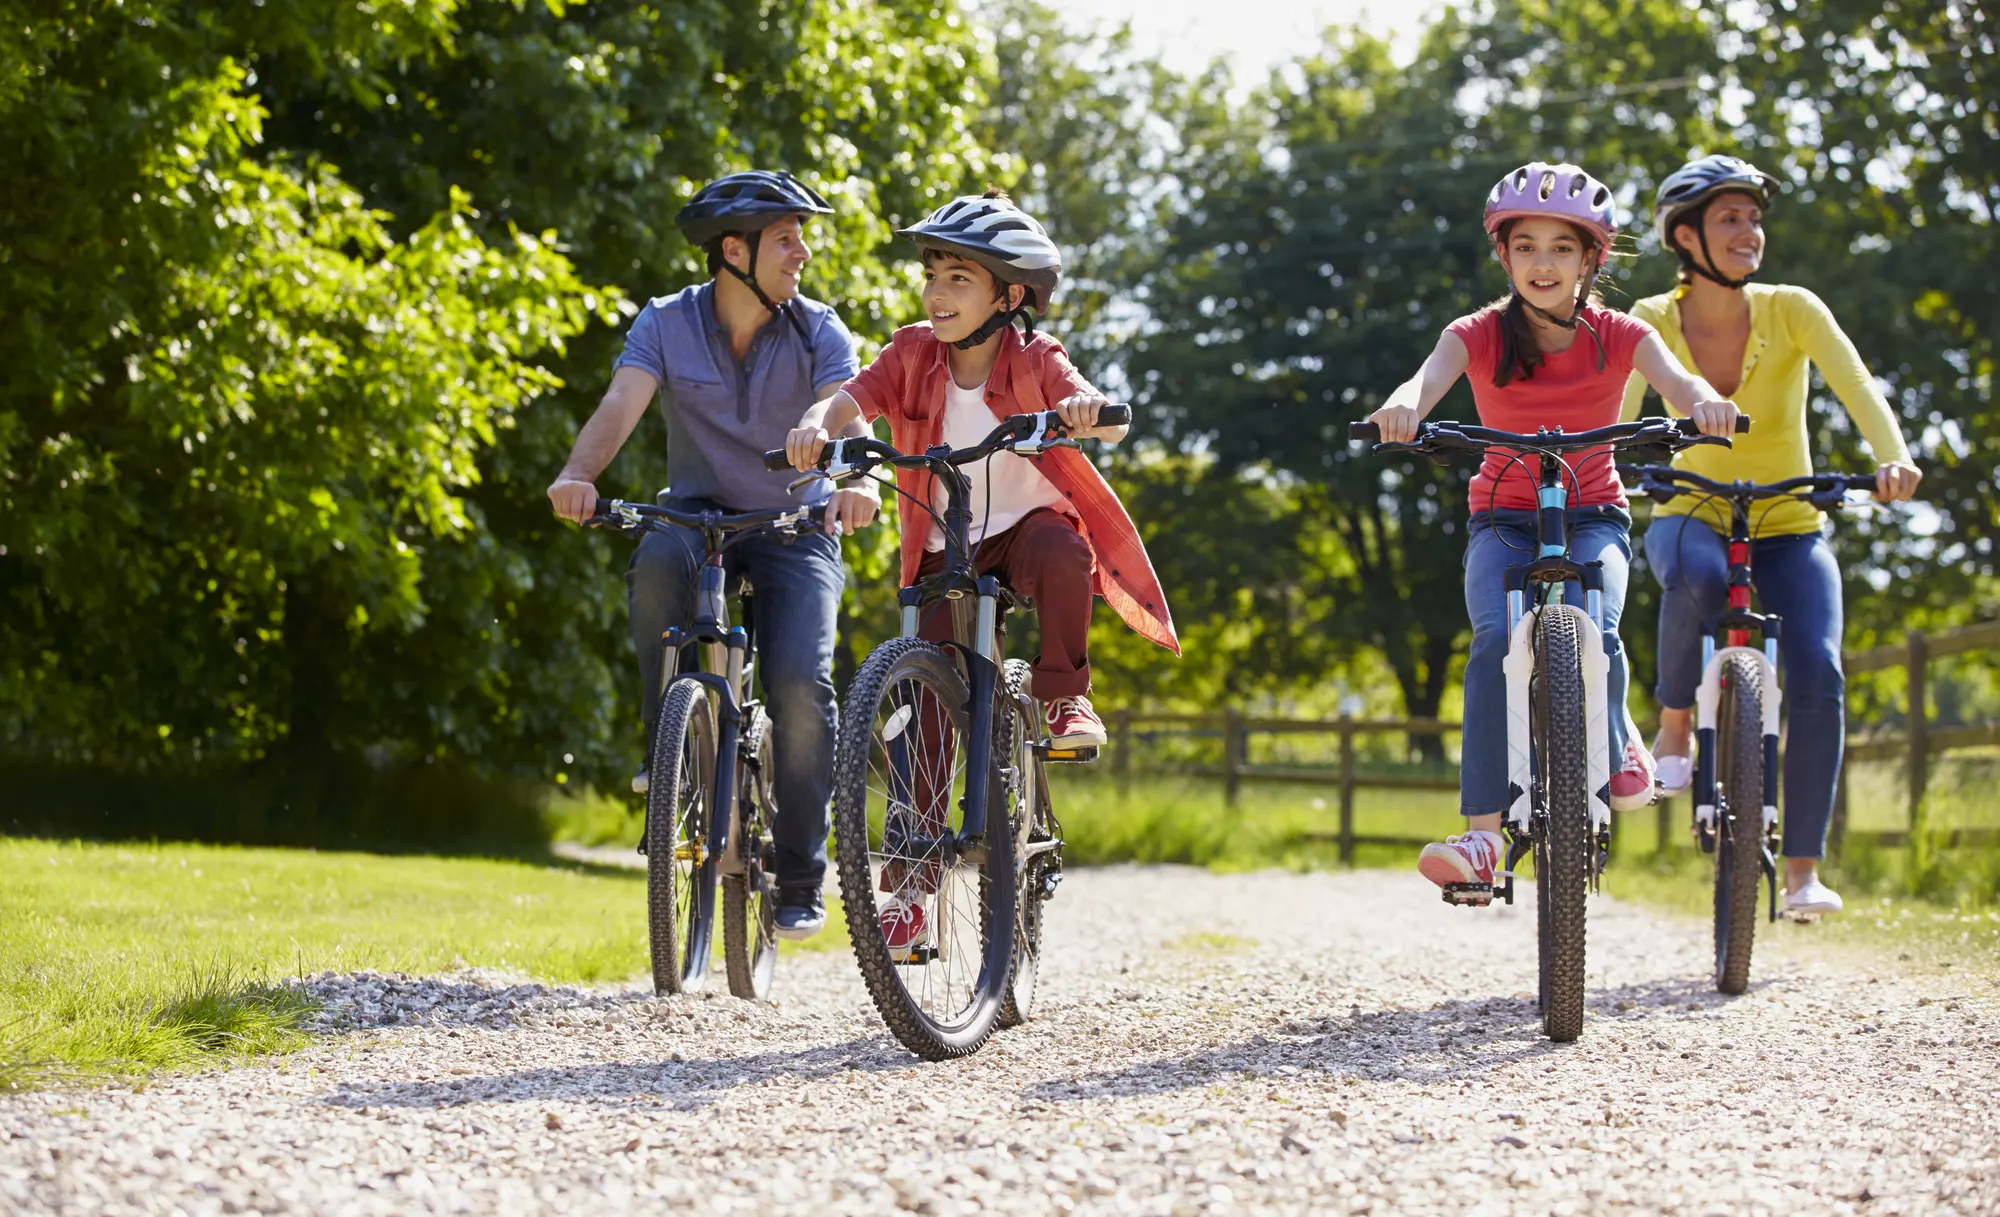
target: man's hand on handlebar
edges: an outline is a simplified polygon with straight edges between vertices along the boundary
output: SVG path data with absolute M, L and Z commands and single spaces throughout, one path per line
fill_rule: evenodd
M 1409 443 L 1414 441 L 1423 416 L 1416 408 L 1405 405 L 1389 404 L 1374 411 L 1366 421 L 1375 424 L 1379 429 L 1381 443 Z
M 597 490 L 591 481 L 561 476 L 549 487 L 547 493 L 556 516 L 581 524 L 593 516 L 598 500 Z
M 1731 400 L 1697 402 L 1689 415 L 1703 435 L 1726 437 L 1734 435 L 1740 410 Z
M 843 488 L 835 491 L 827 502 L 825 510 L 824 531 L 829 535 L 850 535 L 873 522 L 880 508 L 879 495 L 872 490 Z

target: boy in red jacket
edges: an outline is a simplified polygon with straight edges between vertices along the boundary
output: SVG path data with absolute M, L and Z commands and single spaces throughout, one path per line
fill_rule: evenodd
M 1045 310 L 1062 274 L 1059 253 L 1040 225 L 998 191 L 955 199 L 903 234 L 915 240 L 924 261 L 926 321 L 899 330 L 877 358 L 837 393 L 808 409 L 786 445 L 794 467 L 810 469 L 830 437 L 855 417 L 890 419 L 892 442 L 902 451 L 919 452 L 933 445 L 972 446 L 1009 415 L 1054 408 L 1075 437 L 1118 441 L 1127 429 L 1094 425 L 1105 400 L 1073 367 L 1059 341 L 1032 330 L 1033 314 Z M 1178 654 L 1179 648 L 1164 595 L 1132 521 L 1095 466 L 1076 449 L 1056 449 L 1029 458 L 1003 453 L 966 468 L 976 516 L 970 538 L 980 574 L 999 570 L 1012 588 L 1035 601 L 1042 647 L 1033 664 L 1033 694 L 1044 705 L 1053 746 L 1068 748 L 1102 745 L 1107 737 L 1089 701 L 1088 631 L 1093 593 L 1101 594 L 1133 630 Z M 942 491 L 925 470 L 898 470 L 903 584 L 941 568 L 944 544 L 940 526 L 916 504 L 927 501 L 942 515 Z M 923 638 L 949 639 L 951 615 L 936 605 L 920 625 Z M 1026 335 L 1010 323 L 1023 317 Z

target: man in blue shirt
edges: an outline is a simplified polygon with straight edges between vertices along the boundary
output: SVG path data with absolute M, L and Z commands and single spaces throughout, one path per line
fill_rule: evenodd
M 575 441 L 571 455 L 548 493 L 556 515 L 579 522 L 592 514 L 598 494 L 594 483 L 658 395 L 668 424 L 670 488 L 660 496 L 678 505 L 746 512 L 826 500 L 826 532 L 790 542 L 754 535 L 731 547 L 725 561 L 756 587 L 759 669 L 775 734 L 777 929 L 782 938 L 807 938 L 825 924 L 821 894 L 836 721 L 832 667 L 837 611 L 844 582 L 838 535 L 872 522 L 880 501 L 872 489 L 831 491 L 820 482 L 802 499 L 786 491 L 796 473 L 766 471 L 761 453 L 784 447 L 787 432 L 806 408 L 837 390 L 858 370 L 851 337 L 831 306 L 799 296 L 800 275 L 811 254 L 801 226 L 807 217 L 832 212 L 825 199 L 786 173 L 750 172 L 730 175 L 702 189 L 675 218 L 682 232 L 706 254 L 711 280 L 653 300 L 632 322 L 609 389 Z M 677 530 L 646 533 L 627 567 L 628 605 L 642 683 L 648 738 L 658 711 L 664 631 L 692 620 L 695 581 L 704 553 L 700 536 Z

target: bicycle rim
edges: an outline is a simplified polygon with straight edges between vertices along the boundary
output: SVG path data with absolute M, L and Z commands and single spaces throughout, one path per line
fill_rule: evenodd
M 871 652 L 845 696 L 835 760 L 834 830 L 840 886 L 856 960 L 875 1005 L 897 1040 L 925 1059 L 946 1059 L 974 1052 L 988 1038 L 997 1020 L 1013 948 L 1013 852 L 1004 805 L 990 805 L 983 863 L 950 847 L 964 825 L 959 799 L 965 789 L 966 686 L 944 649 L 915 639 L 895 639 Z M 895 909 L 891 930 L 914 907 L 920 910 L 925 934 L 893 950 L 883 930 L 882 911 Z
M 655 990 L 660 995 L 696 990 L 705 979 L 712 939 L 716 862 L 708 854 L 708 831 L 712 812 L 716 734 L 714 715 L 704 688 L 696 681 L 675 681 L 663 699 L 656 727 L 649 777 L 647 818 L 649 943 Z

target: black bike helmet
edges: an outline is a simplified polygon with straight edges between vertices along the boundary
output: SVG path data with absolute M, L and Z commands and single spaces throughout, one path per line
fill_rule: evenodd
M 1664 246 L 1676 253 L 1684 270 L 1700 275 L 1728 288 L 1741 288 L 1752 278 L 1731 279 L 1712 271 L 1713 257 L 1709 250 L 1702 221 L 1708 204 L 1718 195 L 1730 192 L 1747 193 L 1756 199 L 1760 207 L 1768 208 L 1777 193 L 1778 181 L 1741 158 L 1717 154 L 1693 160 L 1667 176 L 1658 189 L 1654 211 L 1655 231 Z M 1699 264 L 1670 238 L 1673 227 L 1685 222 L 1695 227 L 1708 267 Z
M 799 316 L 769 298 L 754 278 L 762 230 L 788 216 L 831 215 L 834 210 L 825 198 L 786 172 L 753 170 L 727 175 L 702 188 L 676 215 L 675 222 L 689 242 L 705 250 L 726 235 L 740 235 L 748 244 L 751 272 L 742 271 L 711 250 L 711 266 L 725 269 L 745 284 L 773 315 L 787 315 L 801 338 L 810 344 Z

